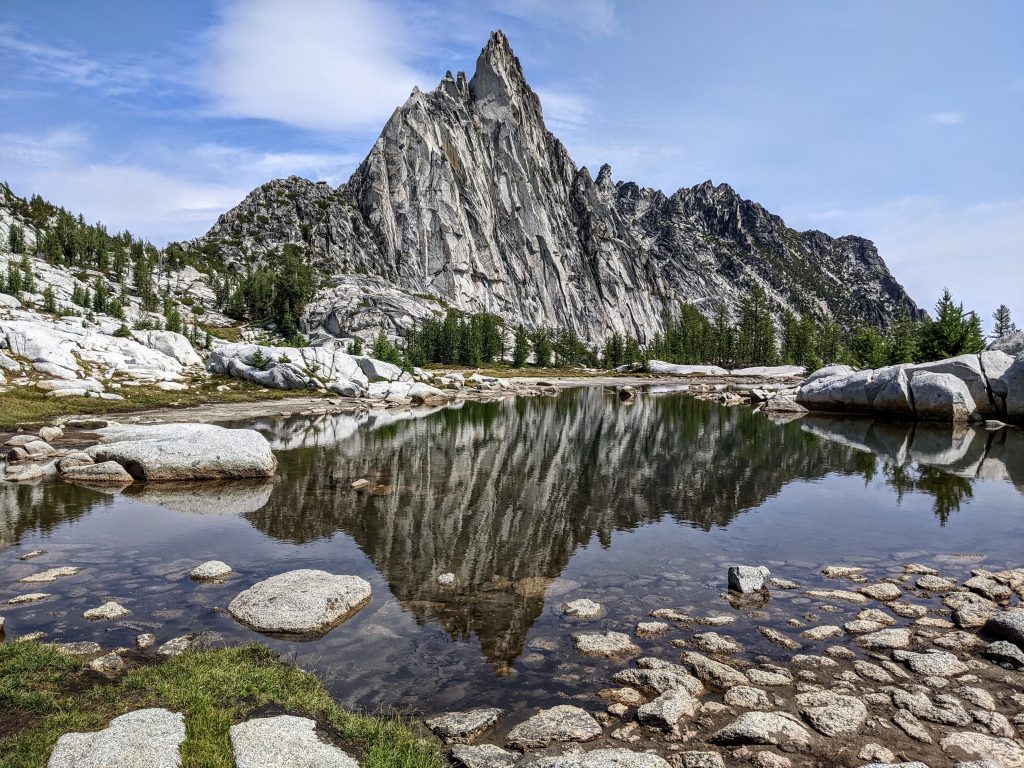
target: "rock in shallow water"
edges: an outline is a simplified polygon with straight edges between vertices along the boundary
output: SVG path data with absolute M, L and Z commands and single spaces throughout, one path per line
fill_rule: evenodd
M 669 764 L 662 758 L 652 754 L 619 748 L 617 749 L 600 749 L 582 754 L 567 755 L 552 757 L 544 757 L 534 761 L 529 760 L 520 764 L 525 768 L 669 768 Z
M 123 466 L 134 479 L 147 481 L 168 481 L 272 477 L 275 471 L 277 462 L 265 437 L 252 429 L 230 429 L 208 424 L 164 424 L 143 426 L 115 425 L 98 430 L 104 442 L 85 451 L 97 462 L 114 461 Z
M 519 756 L 513 753 L 494 745 L 484 744 L 479 746 L 458 745 L 454 746 L 450 753 L 454 763 L 465 768 L 511 768 Z
M 336 575 L 318 570 L 303 569 L 284 573 L 257 583 L 234 598 L 227 608 L 236 620 L 260 632 L 305 635 L 323 634 L 344 621 L 368 603 L 371 597 L 371 588 L 368 582 L 358 576 Z
M 191 570 L 189 575 L 192 580 L 203 581 L 219 580 L 225 578 L 233 572 L 231 567 L 222 561 L 214 560 L 202 563 Z
M 576 649 L 585 655 L 619 658 L 640 654 L 640 649 L 632 640 L 629 635 L 617 632 L 606 632 L 602 633 L 578 633 L 573 635 Z
M 446 744 L 464 744 L 471 741 L 486 729 L 497 722 L 502 713 L 502 709 L 492 708 L 479 708 L 467 711 L 448 713 L 426 720 L 427 727 L 433 732 Z
M 763 566 L 758 567 L 742 566 L 730 566 L 728 570 L 728 589 L 743 594 L 750 594 L 762 592 L 767 589 L 767 580 L 771 575 L 769 569 Z
M 540 712 L 514 727 L 508 734 L 508 746 L 517 749 L 525 749 L 542 748 L 554 742 L 576 741 L 583 742 L 599 737 L 602 731 L 600 726 L 591 714 L 578 707 L 570 705 L 559 705 Z
M 67 733 L 59 738 L 47 764 L 48 768 L 98 768 L 109 766 L 120 768 L 177 768 L 181 765 L 179 748 L 185 738 L 184 715 L 157 708 L 134 711 L 112 719 L 106 729 L 93 733 Z
M 124 486 L 133 483 L 133 477 L 118 463 L 111 460 L 99 463 L 73 466 L 65 466 L 62 461 L 60 473 L 63 480 L 98 485 Z
M 718 731 L 708 739 L 711 743 L 727 746 L 758 745 L 768 745 L 784 747 L 805 747 L 811 745 L 812 735 L 794 718 L 786 713 L 770 712 L 752 712 L 744 712 L 731 723 Z
M 340 748 L 321 740 L 316 731 L 316 723 L 311 719 L 286 715 L 276 717 L 256 718 L 231 726 L 230 735 L 237 768 L 294 768 L 298 766 L 308 766 L 318 768 L 359 768 L 358 762 Z

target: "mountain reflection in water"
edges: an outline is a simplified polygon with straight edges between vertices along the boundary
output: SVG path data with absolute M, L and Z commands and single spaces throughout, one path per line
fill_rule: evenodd
M 756 507 L 794 480 L 819 478 L 830 473 L 863 475 L 869 481 L 881 467 L 899 497 L 910 488 L 933 494 L 941 521 L 970 493 L 971 467 L 977 476 L 1013 477 L 1020 489 L 1024 467 L 1007 465 L 1019 432 L 826 420 L 809 418 L 778 424 L 746 408 L 728 408 L 682 396 L 643 398 L 628 406 L 590 387 L 566 392 L 555 400 L 525 399 L 465 403 L 421 418 L 402 418 L 388 412 L 363 417 L 299 418 L 266 423 L 263 428 L 282 451 L 277 490 L 267 504 L 245 517 L 262 532 L 284 541 L 303 543 L 343 531 L 354 539 L 388 582 L 395 597 L 422 622 L 439 622 L 453 637 L 479 636 L 485 656 L 499 672 L 521 653 L 528 629 L 543 609 L 546 585 L 562 573 L 576 548 L 595 538 L 607 547 L 613 531 L 633 528 L 666 517 L 703 529 L 728 525 L 739 512 Z M 436 584 L 437 575 L 454 572 L 459 586 L 447 592 Z M 370 492 L 354 493 L 349 483 L 364 476 L 371 482 Z M 937 468 L 944 456 L 954 471 Z

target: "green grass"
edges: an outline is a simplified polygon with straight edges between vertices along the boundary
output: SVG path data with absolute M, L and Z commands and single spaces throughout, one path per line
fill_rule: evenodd
M 447 764 L 438 743 L 407 721 L 394 717 L 376 717 L 345 712 L 333 701 L 317 677 L 281 661 L 271 650 L 259 645 L 191 652 L 156 664 L 128 659 L 133 668 L 113 682 L 85 669 L 80 661 L 62 655 L 50 646 L 34 643 L 0 643 L 0 768 L 43 768 L 58 737 L 66 732 L 104 729 L 111 718 L 143 707 L 163 707 L 185 714 L 186 738 L 182 748 L 182 768 L 234 768 L 228 728 L 259 710 L 261 715 L 274 710 L 309 716 L 334 730 L 335 740 L 366 768 L 442 768 Z
M 222 377 L 189 381 L 190 390 L 178 392 L 165 392 L 154 386 L 123 387 L 115 392 L 125 400 L 104 400 L 92 397 L 47 398 L 46 393 L 32 386 L 12 387 L 0 396 L 0 429 L 42 425 L 57 417 L 71 415 L 106 415 L 171 406 L 186 407 L 212 403 L 249 402 L 260 400 L 275 400 L 299 396 L 314 396 L 319 393 L 313 390 L 297 391 L 267 390 L 249 382 Z M 217 385 L 228 384 L 231 389 L 218 393 Z

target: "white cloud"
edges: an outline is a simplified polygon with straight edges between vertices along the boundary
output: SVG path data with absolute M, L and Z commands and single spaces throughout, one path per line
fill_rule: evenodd
M 592 103 L 588 98 L 579 95 L 558 90 L 540 87 L 534 89 L 541 101 L 545 122 L 549 130 L 558 133 L 562 131 L 568 132 L 591 121 L 594 115 Z
M 962 124 L 966 118 L 965 113 L 949 111 L 947 112 L 937 112 L 931 113 L 928 117 L 930 122 L 941 125 L 957 125 Z
M 57 128 L 46 135 L 33 136 L 11 133 L 0 134 L 0 167 L 16 195 L 38 194 L 92 221 L 102 221 L 113 231 L 127 229 L 160 245 L 170 240 L 187 239 L 204 233 L 220 214 L 237 204 L 247 193 L 270 178 L 293 174 L 337 184 L 346 179 L 359 160 L 351 155 L 309 152 L 273 153 L 215 144 L 203 144 L 179 153 L 157 145 L 135 148 L 128 158 L 110 157 L 98 158 L 88 134 L 74 128 Z
M 492 2 L 490 7 L 501 13 L 539 26 L 555 22 L 559 22 L 571 29 L 579 30 L 592 37 L 602 37 L 612 34 L 617 26 L 616 14 L 612 0 L 517 0 L 512 3 L 503 1 Z
M 401 17 L 388 7 L 366 0 L 295 0 L 285 3 L 274 0 L 230 1 L 221 11 L 220 20 L 210 31 L 197 85 L 210 96 L 212 112 L 221 116 L 266 119 L 315 130 L 340 131 L 379 128 L 393 110 L 407 99 L 414 85 L 435 84 L 408 62 L 417 48 Z
M 129 60 L 103 62 L 93 58 L 72 47 L 64 47 L 34 40 L 17 27 L 10 24 L 0 24 L 0 48 L 17 58 L 23 65 L 42 76 L 70 83 L 77 86 L 99 90 L 108 95 L 115 95 L 136 92 L 150 85 L 154 78 L 151 72 L 141 62 Z
M 978 311 L 987 328 L 991 326 L 991 313 L 1001 303 L 1007 304 L 1017 320 L 1024 320 L 1024 256 L 1024 198 L 959 204 L 933 197 L 913 196 L 894 200 L 869 209 L 786 216 L 790 226 L 816 226 L 834 234 L 853 232 L 873 240 L 896 279 L 901 282 L 913 298 L 930 310 L 946 286 L 968 308 Z

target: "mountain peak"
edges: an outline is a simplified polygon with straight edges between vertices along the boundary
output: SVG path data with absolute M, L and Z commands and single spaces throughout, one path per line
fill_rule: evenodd
M 507 38 L 500 29 L 492 32 L 488 41 L 478 57 L 474 74 L 469 84 L 470 91 L 475 99 L 480 100 L 493 96 L 509 101 L 514 95 L 531 91 L 523 74 L 521 66 L 511 47 Z

